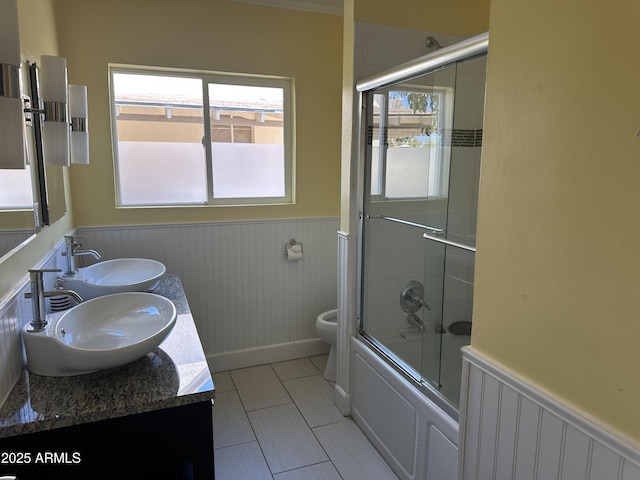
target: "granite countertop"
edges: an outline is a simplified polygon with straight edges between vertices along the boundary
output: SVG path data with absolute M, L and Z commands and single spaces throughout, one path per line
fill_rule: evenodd
M 0 438 L 36 432 L 169 408 L 214 399 L 214 387 L 208 366 L 180 279 L 177 275 L 172 274 L 164 277 L 154 292 L 168 298 L 175 304 L 178 316 L 175 326 L 163 343 L 144 357 L 124 366 L 84 375 L 68 377 L 46 377 L 33 374 L 25 369 L 5 402 L 0 409 Z

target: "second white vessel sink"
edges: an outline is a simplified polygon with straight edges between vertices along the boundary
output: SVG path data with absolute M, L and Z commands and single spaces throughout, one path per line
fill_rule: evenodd
M 87 267 L 79 268 L 75 277 L 59 277 L 62 287 L 76 292 L 85 300 L 104 295 L 123 292 L 143 292 L 152 290 L 166 273 L 166 268 L 164 264 L 158 261 L 144 258 L 121 258 L 99 262 Z
M 177 316 L 175 305 L 166 298 L 155 294 L 142 292 L 129 292 L 102 296 L 82 303 L 64 312 L 51 315 L 47 326 L 44 330 L 35 332 L 30 331 L 30 324 L 25 327 L 23 335 L 27 357 L 27 368 L 33 373 L 46 376 L 63 376 L 78 375 L 123 365 L 142 357 L 158 346 L 167 336 L 175 324 Z

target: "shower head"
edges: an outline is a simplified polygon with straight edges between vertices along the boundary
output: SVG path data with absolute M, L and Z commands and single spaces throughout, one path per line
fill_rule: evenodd
M 425 45 L 429 48 L 441 49 L 442 47 L 439 43 L 434 37 L 430 36 L 425 39 Z

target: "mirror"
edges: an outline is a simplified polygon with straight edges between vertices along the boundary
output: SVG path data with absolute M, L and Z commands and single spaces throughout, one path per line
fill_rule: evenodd
M 34 114 L 32 119 L 33 127 L 33 140 L 35 159 L 35 164 L 37 168 L 36 196 L 40 209 L 41 222 L 45 225 L 50 225 L 62 217 L 66 212 L 66 208 L 63 167 L 45 164 L 42 137 L 42 115 Z M 39 77 L 37 63 L 29 63 L 29 76 L 32 108 L 42 108 L 43 103 L 40 98 Z
M 0 170 L 0 258 L 28 239 L 36 233 L 36 229 L 34 213 L 34 203 L 38 197 L 34 196 L 37 177 L 34 163 L 33 140 L 33 127 L 27 127 L 26 150 L 28 165 L 24 170 Z M 30 91 L 29 72 L 25 62 L 20 70 L 22 90 L 25 94 Z
M 41 139 L 42 129 L 40 114 L 27 114 L 26 145 L 28 164 L 26 170 L 0 170 L 0 184 L 3 188 L 0 194 L 0 259 L 15 248 L 35 235 L 41 226 L 52 224 L 66 213 L 66 208 L 63 170 L 58 166 L 44 165 Z M 38 82 L 38 66 L 34 63 L 24 62 L 21 69 L 22 90 L 29 93 L 31 101 L 30 107 L 36 109 L 40 106 Z M 4 196 L 9 190 L 10 185 L 12 194 L 10 199 Z
M 23 211 L 12 212 L 4 211 L 0 212 L 1 227 L 0 228 L 0 258 L 28 239 L 35 234 L 34 219 L 33 210 Z

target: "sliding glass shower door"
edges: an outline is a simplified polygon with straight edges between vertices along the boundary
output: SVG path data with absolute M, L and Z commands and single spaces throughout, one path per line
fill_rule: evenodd
M 361 334 L 394 363 L 417 381 L 441 392 L 449 402 L 457 407 L 460 381 L 460 348 L 470 340 L 476 217 L 484 90 L 484 56 L 447 66 L 423 76 L 366 92 L 363 97 L 366 115 L 365 188 L 363 211 L 361 282 Z

